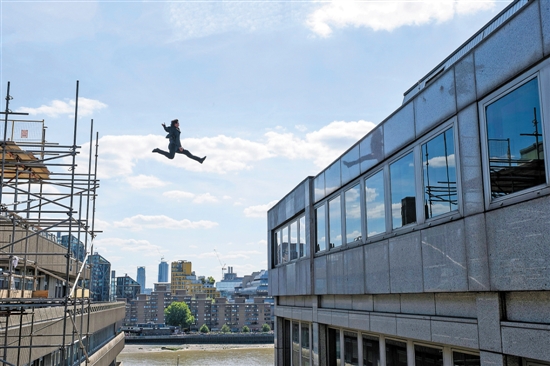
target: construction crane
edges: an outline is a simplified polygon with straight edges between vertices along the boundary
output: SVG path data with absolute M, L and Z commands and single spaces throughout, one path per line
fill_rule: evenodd
M 215 252 L 220 264 L 222 268 L 222 281 L 224 278 L 224 274 L 226 267 L 225 268 L 226 264 L 227 263 L 223 263 L 222 265 L 222 262 L 217 251 L 216 250 L 215 248 L 214 251 Z

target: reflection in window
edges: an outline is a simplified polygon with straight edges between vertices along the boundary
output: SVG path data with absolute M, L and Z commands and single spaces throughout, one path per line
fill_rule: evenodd
M 290 224 L 290 260 L 298 259 L 297 258 L 298 254 L 297 249 L 297 245 L 298 237 L 297 239 L 298 231 L 298 225 L 297 221 L 295 221 Z
M 478 355 L 467 354 L 455 351 L 454 353 L 453 351 L 453 366 L 480 366 L 480 356 Z
M 299 220 L 299 257 L 303 257 L 309 255 L 308 250 L 308 249 L 305 243 L 306 241 L 306 233 L 305 216 L 302 216 Z
M 431 218 L 457 209 L 457 197 L 456 174 L 454 148 L 453 129 L 451 128 L 422 145 L 424 197 L 424 206 L 426 218 Z
M 345 331 L 344 334 L 344 361 L 346 366 L 355 366 L 359 365 L 358 347 L 358 343 L 357 334 Z
M 415 345 L 415 366 L 443 366 L 443 354 L 442 349 L 438 349 L 424 346 Z
M 368 237 L 386 232 L 385 212 L 384 189 L 384 185 L 383 170 L 365 180 L 366 217 L 367 223 L 367 237 Z
M 361 233 L 361 220 L 360 197 L 360 190 L 359 183 L 352 188 L 345 192 L 345 204 L 346 242 L 349 243 L 354 242 L 361 241 L 362 238 Z
M 415 193 L 414 160 L 413 155 L 414 154 L 410 153 L 390 165 L 391 198 L 392 206 L 392 224 L 394 229 L 416 222 Z
M 342 162 L 341 169 L 342 185 L 343 185 L 354 179 L 360 175 L 359 152 L 359 145 L 356 145 L 351 149 L 341 158 Z
M 360 157 L 358 161 L 361 166 L 361 172 L 365 172 L 379 162 L 383 160 L 384 156 L 384 145 L 382 127 L 378 126 L 361 141 L 360 146 Z
M 316 208 L 315 212 L 316 220 L 315 219 L 316 227 L 316 252 L 322 251 L 326 250 L 326 230 L 325 209 L 325 204 Z
M 314 191 L 315 201 L 319 201 L 321 199 L 325 197 L 325 176 L 324 172 L 321 172 L 314 180 Z
M 336 190 L 341 187 L 341 176 L 340 161 L 337 161 L 325 170 L 325 194 L 328 195 Z
M 406 343 L 392 340 L 386 338 L 386 366 L 407 366 L 407 350 Z
M 380 349 L 379 342 L 378 338 L 366 335 L 363 335 L 363 366 L 379 366 L 380 360 Z
M 545 183 L 544 155 L 538 86 L 538 79 L 535 78 L 501 98 L 487 106 L 485 111 L 486 117 L 489 158 L 489 165 L 491 188 L 491 195 L 493 199 L 536 186 Z
M 342 228 L 341 205 L 341 200 L 339 196 L 329 201 L 329 249 L 336 247 L 341 246 L 342 242 Z
M 281 231 L 279 230 L 280 231 L 276 231 L 274 237 L 274 243 L 273 247 L 276 248 L 276 258 L 275 260 L 277 265 L 282 263 L 281 249 L 282 251 L 281 244 Z
M 299 339 L 300 335 L 299 330 L 299 323 L 293 321 L 292 326 L 292 364 L 295 365 L 299 365 L 300 363 L 300 343 Z
M 302 322 L 301 327 L 301 334 L 302 356 L 302 366 L 309 366 L 310 364 L 310 351 L 309 330 L 309 325 L 307 324 L 303 324 Z
M 282 231 L 282 263 L 285 263 L 289 261 L 289 254 L 290 256 L 289 249 L 289 248 L 288 227 L 284 227 Z

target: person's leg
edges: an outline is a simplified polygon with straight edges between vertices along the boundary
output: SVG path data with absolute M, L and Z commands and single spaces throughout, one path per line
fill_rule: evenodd
M 186 155 L 187 157 L 196 161 L 202 164 L 206 157 L 200 158 L 196 156 L 195 156 L 188 150 L 183 149 L 183 151 L 176 150 L 178 151 L 175 152 L 180 153 Z
M 156 148 L 152 151 L 158 153 L 165 156 L 169 159 L 173 159 L 176 151 L 175 144 L 169 144 L 169 152 Z

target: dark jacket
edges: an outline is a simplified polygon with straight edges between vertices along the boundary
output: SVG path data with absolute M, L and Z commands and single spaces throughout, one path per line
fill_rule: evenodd
M 166 138 L 170 138 L 169 139 L 170 144 L 175 144 L 176 149 L 180 147 L 181 147 L 180 136 L 181 132 L 178 128 L 170 126 L 164 126 L 165 131 L 168 132 Z

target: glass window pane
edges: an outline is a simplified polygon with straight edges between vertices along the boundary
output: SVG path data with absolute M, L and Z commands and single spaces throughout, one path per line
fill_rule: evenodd
M 302 366 L 309 366 L 310 364 L 310 352 L 309 331 L 309 325 L 307 324 L 301 324 L 301 333 L 302 355 Z
M 349 332 L 344 332 L 344 360 L 346 366 L 355 366 L 359 365 L 358 352 L 358 343 L 357 334 Z
M 383 160 L 384 156 L 383 130 L 382 126 L 378 126 L 370 133 L 360 142 L 360 155 L 359 159 L 361 170 L 361 172 L 365 172 L 369 169 L 374 166 L 379 162 Z
M 380 360 L 380 349 L 379 342 L 378 338 L 370 336 L 363 335 L 363 366 L 379 366 Z
M 290 224 L 290 260 L 292 260 L 297 259 L 298 255 L 297 250 L 297 243 L 298 237 L 297 239 L 298 231 L 297 233 L 298 227 L 297 221 L 294 222 Z
M 457 209 L 457 197 L 456 174 L 454 147 L 453 130 L 452 128 L 437 136 L 422 146 L 423 172 L 424 196 L 424 207 L 426 218 L 431 218 Z
M 306 245 L 306 239 L 305 241 L 306 235 L 306 231 L 305 216 L 302 216 L 299 220 L 299 233 L 300 231 L 299 238 L 299 256 L 302 257 L 309 255 L 308 247 Z
M 299 323 L 293 321 L 292 326 L 292 364 L 295 365 L 299 365 L 300 359 L 300 344 L 299 339 L 300 335 L 299 330 Z
M 443 354 L 442 349 L 438 349 L 424 346 L 415 345 L 415 366 L 443 366 Z
M 328 168 L 325 171 L 325 194 L 328 195 L 336 190 L 341 187 L 341 177 L 340 160 L 338 160 Z
M 454 353 L 453 351 L 453 365 L 456 366 L 480 366 L 480 356 L 478 355 L 467 354 L 455 351 Z
M 325 176 L 324 172 L 320 174 L 314 179 L 314 190 L 315 200 L 316 202 L 320 200 L 325 197 Z
M 360 187 L 358 183 L 357 185 L 345 192 L 345 211 L 346 233 L 346 242 L 349 243 L 354 242 L 361 241 L 362 237 L 361 232 L 361 220 L 360 197 Z
M 282 263 L 281 250 L 281 231 L 279 230 L 278 232 L 277 230 L 274 236 L 274 245 L 273 245 L 276 251 L 276 260 L 275 258 L 276 264 L 280 264 Z
M 282 230 L 282 263 L 285 263 L 289 261 L 289 243 L 288 230 L 288 226 Z
M 392 224 L 394 229 L 416 222 L 415 193 L 414 160 L 413 155 L 414 154 L 410 153 L 390 165 L 391 198 L 392 206 Z
M 343 185 L 356 178 L 360 175 L 359 152 L 359 145 L 355 145 L 352 149 L 347 152 L 342 158 L 341 172 L 342 180 L 342 185 Z
M 341 359 L 340 336 L 340 331 L 336 329 L 329 328 L 328 335 L 328 366 L 341 366 Z
M 491 198 L 497 198 L 542 184 L 546 182 L 545 175 L 542 129 L 538 88 L 538 79 L 535 78 L 486 107 L 486 117 L 491 188 Z
M 384 183 L 383 170 L 365 180 L 366 217 L 367 223 L 367 237 L 387 232 L 386 231 L 385 212 L 384 189 Z
M 339 196 L 336 198 L 332 199 L 329 203 L 329 249 L 332 248 L 341 246 L 342 242 L 342 228 L 341 205 L 341 200 Z
M 325 206 L 324 204 L 315 210 L 316 216 L 316 252 L 322 251 L 326 250 L 326 231 Z
M 386 339 L 386 366 L 407 366 L 407 350 L 406 343 L 392 340 Z

